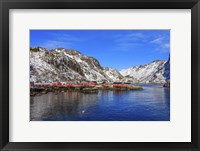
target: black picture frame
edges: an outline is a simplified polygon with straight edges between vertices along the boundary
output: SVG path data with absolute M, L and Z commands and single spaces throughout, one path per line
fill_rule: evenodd
M 200 151 L 200 107 L 198 91 L 199 90 L 200 82 L 199 78 L 200 72 L 200 61 L 197 60 L 200 59 L 200 55 L 199 51 L 200 47 L 200 4 L 199 0 L 94 0 L 33 0 L 0 0 L 0 61 L 0 130 L 0 148 L 2 151 L 6 151 L 10 150 L 14 151 L 29 150 L 141 150 L 159 150 L 182 151 L 182 150 L 189 151 Z M 52 142 L 54 143 L 40 142 L 42 143 L 36 142 L 32 143 L 28 142 L 9 142 L 9 9 L 86 9 L 91 9 L 191 9 L 191 43 L 192 57 L 191 88 L 192 114 L 191 112 L 192 117 L 191 128 L 192 126 L 191 135 L 192 137 L 191 142 L 135 142 L 132 143 L 128 142 L 123 142 L 119 143 L 115 142 L 90 142 L 86 143 L 82 142 Z

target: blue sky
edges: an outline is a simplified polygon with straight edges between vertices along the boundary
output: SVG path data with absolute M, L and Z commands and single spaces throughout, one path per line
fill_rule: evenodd
M 40 46 L 48 49 L 61 48 L 68 48 L 75 49 L 79 51 L 84 55 L 91 56 L 97 58 L 102 66 L 111 67 L 115 68 L 119 70 L 138 65 L 141 65 L 149 63 L 155 60 L 167 60 L 169 56 L 170 48 L 170 30 L 30 30 L 30 46 L 33 47 Z

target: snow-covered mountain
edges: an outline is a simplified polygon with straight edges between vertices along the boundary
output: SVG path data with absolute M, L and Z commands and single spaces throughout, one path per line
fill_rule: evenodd
M 47 83 L 52 82 L 68 82 L 66 81 L 72 82 L 95 81 L 105 81 L 112 82 L 117 81 L 124 82 L 155 83 L 164 83 L 170 80 L 170 60 L 167 61 L 157 60 L 149 64 L 138 66 L 133 67 L 119 71 L 113 68 L 106 67 L 102 67 L 97 59 L 82 54 L 76 50 L 60 48 L 51 50 L 49 50 L 40 47 L 30 48 L 30 81 L 37 82 Z
M 123 76 L 128 77 L 132 77 L 138 80 L 137 81 L 137 82 L 142 83 L 164 83 L 170 80 L 170 60 L 167 61 L 157 60 L 148 64 L 137 66 L 136 66 L 126 69 L 121 70 L 120 72 Z
M 48 50 L 44 48 L 38 47 L 34 48 L 30 48 L 30 81 L 37 82 L 42 82 L 46 83 L 51 82 L 65 82 L 70 81 L 70 82 L 93 81 L 110 81 L 108 82 L 118 81 L 122 80 L 124 77 L 115 69 L 101 66 L 98 60 L 92 57 L 86 56 L 75 50 L 60 48 L 52 50 Z

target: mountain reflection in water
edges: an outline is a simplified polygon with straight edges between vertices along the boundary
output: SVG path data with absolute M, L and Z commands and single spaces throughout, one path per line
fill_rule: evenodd
M 92 94 L 85 94 L 78 92 L 72 92 L 68 91 L 66 92 L 62 92 L 57 95 L 53 93 L 44 94 L 39 96 L 31 97 L 30 104 L 30 120 L 33 121 L 170 121 L 170 90 L 159 85 L 147 84 L 149 85 L 142 85 L 145 90 L 137 91 L 115 91 L 103 90 L 98 93 Z

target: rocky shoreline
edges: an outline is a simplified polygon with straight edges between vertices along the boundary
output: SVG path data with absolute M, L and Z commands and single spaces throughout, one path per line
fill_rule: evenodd
M 170 82 L 169 81 L 167 82 L 162 86 L 165 87 L 170 88 Z
M 94 86 L 81 86 L 65 87 L 56 87 L 40 88 L 30 88 L 30 96 L 34 96 L 40 94 L 40 95 L 43 94 L 47 94 L 48 92 L 52 92 L 56 94 L 61 93 L 59 92 L 74 91 L 78 91 L 82 93 L 98 93 L 99 90 L 103 90 L 118 91 L 123 91 L 138 90 L 142 90 L 144 89 L 140 86 L 127 85 L 121 86 L 107 86 L 98 85 Z

